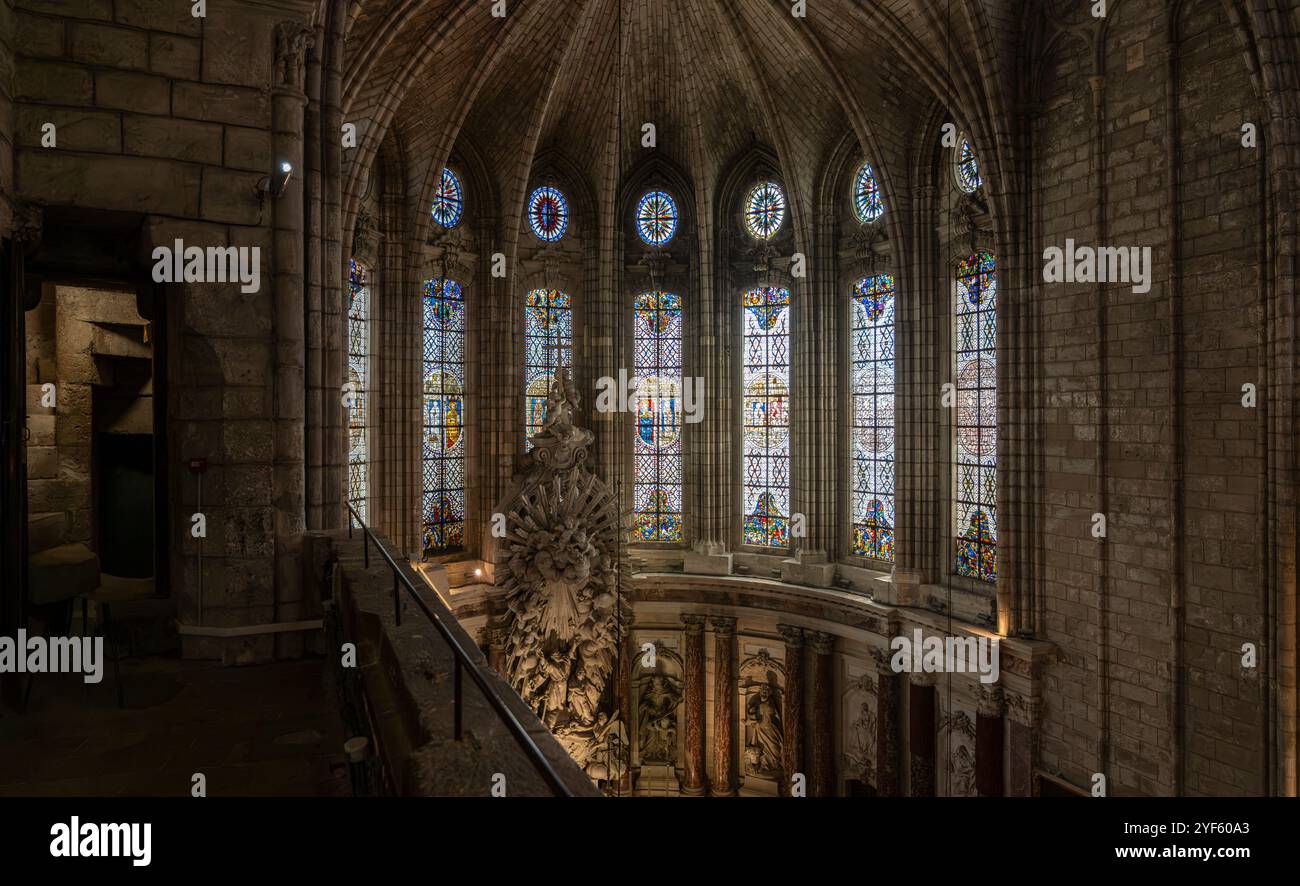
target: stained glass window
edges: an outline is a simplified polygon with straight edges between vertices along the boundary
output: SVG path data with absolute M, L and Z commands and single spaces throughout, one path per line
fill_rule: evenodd
M 461 218 L 464 204 L 461 184 L 457 176 L 449 169 L 445 168 L 433 198 L 431 213 L 434 221 L 446 228 L 456 227 Z
M 679 296 L 675 293 L 652 291 L 639 294 L 634 301 L 634 374 L 639 381 L 635 397 L 634 477 L 635 536 L 639 541 L 676 543 L 682 540 L 682 485 L 683 477 L 682 448 L 682 308 Z
M 557 368 L 571 366 L 573 321 L 571 299 L 567 293 L 552 289 L 534 289 L 527 294 L 525 309 L 525 427 L 526 447 L 531 448 L 531 437 L 540 431 L 546 414 L 546 402 Z
M 423 298 L 423 380 L 422 503 L 423 545 L 426 553 L 444 551 L 463 546 L 465 521 L 465 429 L 464 418 L 466 305 L 462 286 L 450 278 L 438 278 L 424 282 Z
M 983 184 L 974 150 L 968 138 L 962 136 L 958 145 L 954 167 L 958 185 L 965 193 L 972 193 Z
M 853 409 L 852 432 L 852 551 L 854 555 L 890 562 L 894 557 L 895 499 L 895 327 L 894 279 L 892 275 L 879 275 L 860 280 L 853 288 L 851 369 Z
M 349 446 L 348 469 L 348 501 L 363 521 L 368 520 L 367 502 L 368 486 L 368 381 L 370 289 L 369 270 L 363 263 L 351 259 L 347 321 L 348 357 L 348 377 L 350 404 L 348 411 Z
M 745 202 L 744 219 L 747 230 L 755 239 L 764 240 L 772 238 L 781 226 L 785 216 L 786 208 L 785 196 L 780 186 L 774 182 L 768 181 L 757 184 L 750 192 Z
M 566 231 L 569 218 L 569 210 L 567 200 L 560 191 L 553 187 L 546 186 L 536 189 L 530 197 L 528 207 L 528 219 L 532 230 L 539 239 L 548 242 L 558 241 Z
M 884 210 L 881 192 L 873 170 L 870 164 L 864 163 L 855 178 L 853 199 L 855 211 L 860 221 L 868 223 L 880 217 Z
M 980 252 L 959 262 L 954 290 L 954 378 L 956 401 L 954 436 L 954 500 L 955 570 L 957 574 L 987 581 L 996 581 L 997 410 L 996 395 L 996 324 L 995 313 L 997 286 L 994 256 L 987 252 Z
M 743 540 L 745 544 L 779 547 L 788 545 L 790 509 L 790 411 L 789 407 L 790 353 L 790 291 L 780 287 L 762 287 L 746 291 L 743 296 L 744 324 L 743 409 Z
M 674 200 L 668 193 L 658 190 L 647 192 L 639 201 L 636 210 L 636 220 L 638 233 L 644 242 L 653 246 L 659 246 L 668 242 L 674 236 L 678 222 L 678 211 Z

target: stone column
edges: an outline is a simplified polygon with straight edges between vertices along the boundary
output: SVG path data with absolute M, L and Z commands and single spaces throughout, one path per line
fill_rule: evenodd
M 735 619 L 728 617 L 716 617 L 710 619 L 715 635 L 714 690 L 714 761 L 713 796 L 734 796 L 736 792 L 736 777 L 734 761 L 735 681 L 734 667 Z
M 806 536 L 796 540 L 793 561 L 783 564 L 783 579 L 827 587 L 831 586 L 836 571 L 830 557 L 835 552 L 836 502 L 839 456 L 836 446 L 825 444 L 838 438 L 838 410 L 825 406 L 837 402 L 840 363 L 836 358 L 840 317 L 833 263 L 831 225 L 825 219 L 814 244 L 798 244 L 814 266 L 810 277 L 788 281 L 792 284 L 793 354 L 791 369 L 796 396 L 792 400 L 792 509 L 806 517 Z
M 789 796 L 793 777 L 797 773 L 806 773 L 804 766 L 804 630 L 795 626 L 777 625 L 785 643 L 785 684 L 783 718 L 783 761 L 782 782 L 778 787 L 781 796 Z
M 909 704 L 909 729 L 911 796 L 933 797 L 936 791 L 935 768 L 936 746 L 936 691 L 933 675 L 914 673 L 910 675 Z
M 892 602 L 902 605 L 920 605 L 920 586 L 942 558 L 935 545 L 946 509 L 936 506 L 937 465 L 947 464 L 949 459 L 941 454 L 940 412 L 935 407 L 941 383 L 949 379 L 940 366 L 941 342 L 936 306 L 948 305 L 949 299 L 935 290 L 936 284 L 946 293 L 947 282 L 942 259 L 935 251 L 934 232 L 937 220 L 936 189 L 932 186 L 913 187 L 909 211 L 902 222 L 912 239 L 899 264 L 896 279 L 896 375 L 897 407 L 895 432 L 897 441 L 895 465 L 897 500 Z
M 1004 795 L 1003 782 L 1004 767 L 1003 738 L 1003 701 L 1001 689 L 995 687 L 988 689 L 981 689 L 977 707 L 976 738 L 976 784 L 977 794 L 982 797 L 1000 797 Z
M 302 538 L 306 526 L 305 401 L 304 190 L 304 179 L 296 173 L 281 196 L 265 195 L 273 220 L 273 294 L 272 327 L 274 336 L 273 419 L 273 499 L 277 506 L 274 531 L 275 555 L 274 598 L 274 621 L 299 619 L 302 599 Z M 303 168 L 303 128 L 307 99 L 304 89 L 304 56 L 311 39 L 311 30 L 299 22 L 282 22 L 276 26 L 275 84 L 272 95 L 272 138 L 273 168 L 267 170 L 272 184 L 280 177 L 279 163 L 289 163 L 298 174 Z M 284 643 L 273 641 L 272 649 Z
M 1009 721 L 1010 748 L 1009 753 L 1009 795 L 1015 797 L 1031 797 L 1033 793 L 1033 772 L 1036 765 L 1036 728 L 1041 705 L 1037 698 L 1008 693 L 1006 697 L 1006 710 Z
M 877 684 L 876 788 L 878 796 L 887 797 L 897 796 L 901 793 L 899 756 L 900 748 L 900 715 L 902 680 L 901 675 L 893 670 L 887 649 L 875 653 Z
M 685 626 L 684 649 L 684 745 L 683 772 L 681 788 L 683 794 L 696 796 L 703 795 L 706 789 L 705 746 L 705 679 L 704 630 L 705 616 L 696 614 L 683 614 L 681 618 Z
M 810 778 L 811 794 L 818 797 L 835 796 L 834 735 L 834 635 L 820 632 L 809 632 L 813 653 L 812 684 L 812 710 L 810 736 Z

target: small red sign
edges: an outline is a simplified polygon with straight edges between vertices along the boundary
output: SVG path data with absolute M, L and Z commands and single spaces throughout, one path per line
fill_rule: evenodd
M 207 459 L 204 457 L 198 457 L 189 459 L 189 469 L 191 472 L 196 474 L 205 472 L 207 468 Z

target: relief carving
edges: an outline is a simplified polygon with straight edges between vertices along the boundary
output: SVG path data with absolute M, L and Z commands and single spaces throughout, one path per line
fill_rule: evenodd
M 667 672 L 667 666 L 672 660 L 669 650 L 661 648 L 657 651 L 657 669 L 645 671 L 636 681 L 638 709 L 638 755 L 641 763 L 664 763 L 675 765 L 678 761 L 678 712 L 683 696 L 683 682 L 680 677 Z
M 524 471 L 498 511 L 506 515 L 506 534 L 498 568 L 507 597 L 509 634 L 505 659 L 508 680 L 594 780 L 616 779 L 625 771 L 628 742 L 610 680 L 619 656 L 618 641 L 626 635 L 629 609 L 620 589 L 614 563 L 617 541 L 617 511 L 609 488 L 585 466 L 593 434 L 572 424 L 578 399 L 566 372 L 559 372 L 548 397 L 545 422 L 524 462 Z
M 784 664 L 772 658 L 766 649 L 760 649 L 756 654 L 744 660 L 740 667 L 740 690 L 744 700 L 743 725 L 743 758 L 745 774 L 778 780 L 781 776 L 784 742 L 783 709 L 783 694 Z

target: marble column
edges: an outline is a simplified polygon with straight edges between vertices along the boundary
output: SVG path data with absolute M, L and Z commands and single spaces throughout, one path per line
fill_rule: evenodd
M 784 708 L 782 712 L 783 730 L 783 763 L 782 780 L 779 786 L 780 796 L 789 796 L 793 777 L 798 773 L 806 773 L 803 760 L 804 728 L 804 630 L 798 627 L 785 625 L 777 625 L 785 643 L 785 677 Z
M 734 742 L 735 706 L 735 618 L 725 617 L 710 618 L 715 635 L 714 686 L 714 772 L 712 790 L 713 796 L 734 796 L 736 792 L 736 780 Z
M 990 689 L 981 689 L 977 707 L 976 738 L 976 784 L 977 794 L 982 797 L 1000 797 L 1004 795 L 1003 781 L 1004 769 L 1003 737 L 1004 733 L 1003 702 L 1001 689 L 995 687 Z
M 1031 797 L 1033 793 L 1033 772 L 1036 765 L 1037 748 L 1035 739 L 1040 703 L 1037 698 L 1008 694 L 1006 698 L 1006 707 L 1009 723 L 1009 795 L 1015 797 Z
M 706 789 L 705 748 L 705 676 L 704 633 L 705 615 L 685 614 L 681 618 L 685 626 L 684 651 L 684 725 L 683 732 L 684 746 L 683 769 L 681 788 L 683 794 L 696 796 L 704 794 Z
M 914 673 L 910 675 L 909 698 L 909 732 L 911 796 L 934 796 L 936 792 L 935 768 L 936 746 L 936 689 L 933 675 Z
M 900 720 L 902 681 L 901 675 L 893 670 L 888 652 L 882 650 L 875 655 L 877 682 L 876 790 L 878 796 L 887 797 L 897 796 L 901 793 L 899 756 L 900 750 Z
M 813 653 L 812 684 L 812 707 L 810 744 L 811 770 L 810 780 L 811 794 L 818 797 L 834 796 L 836 792 L 834 756 L 834 635 L 818 632 L 809 632 Z

